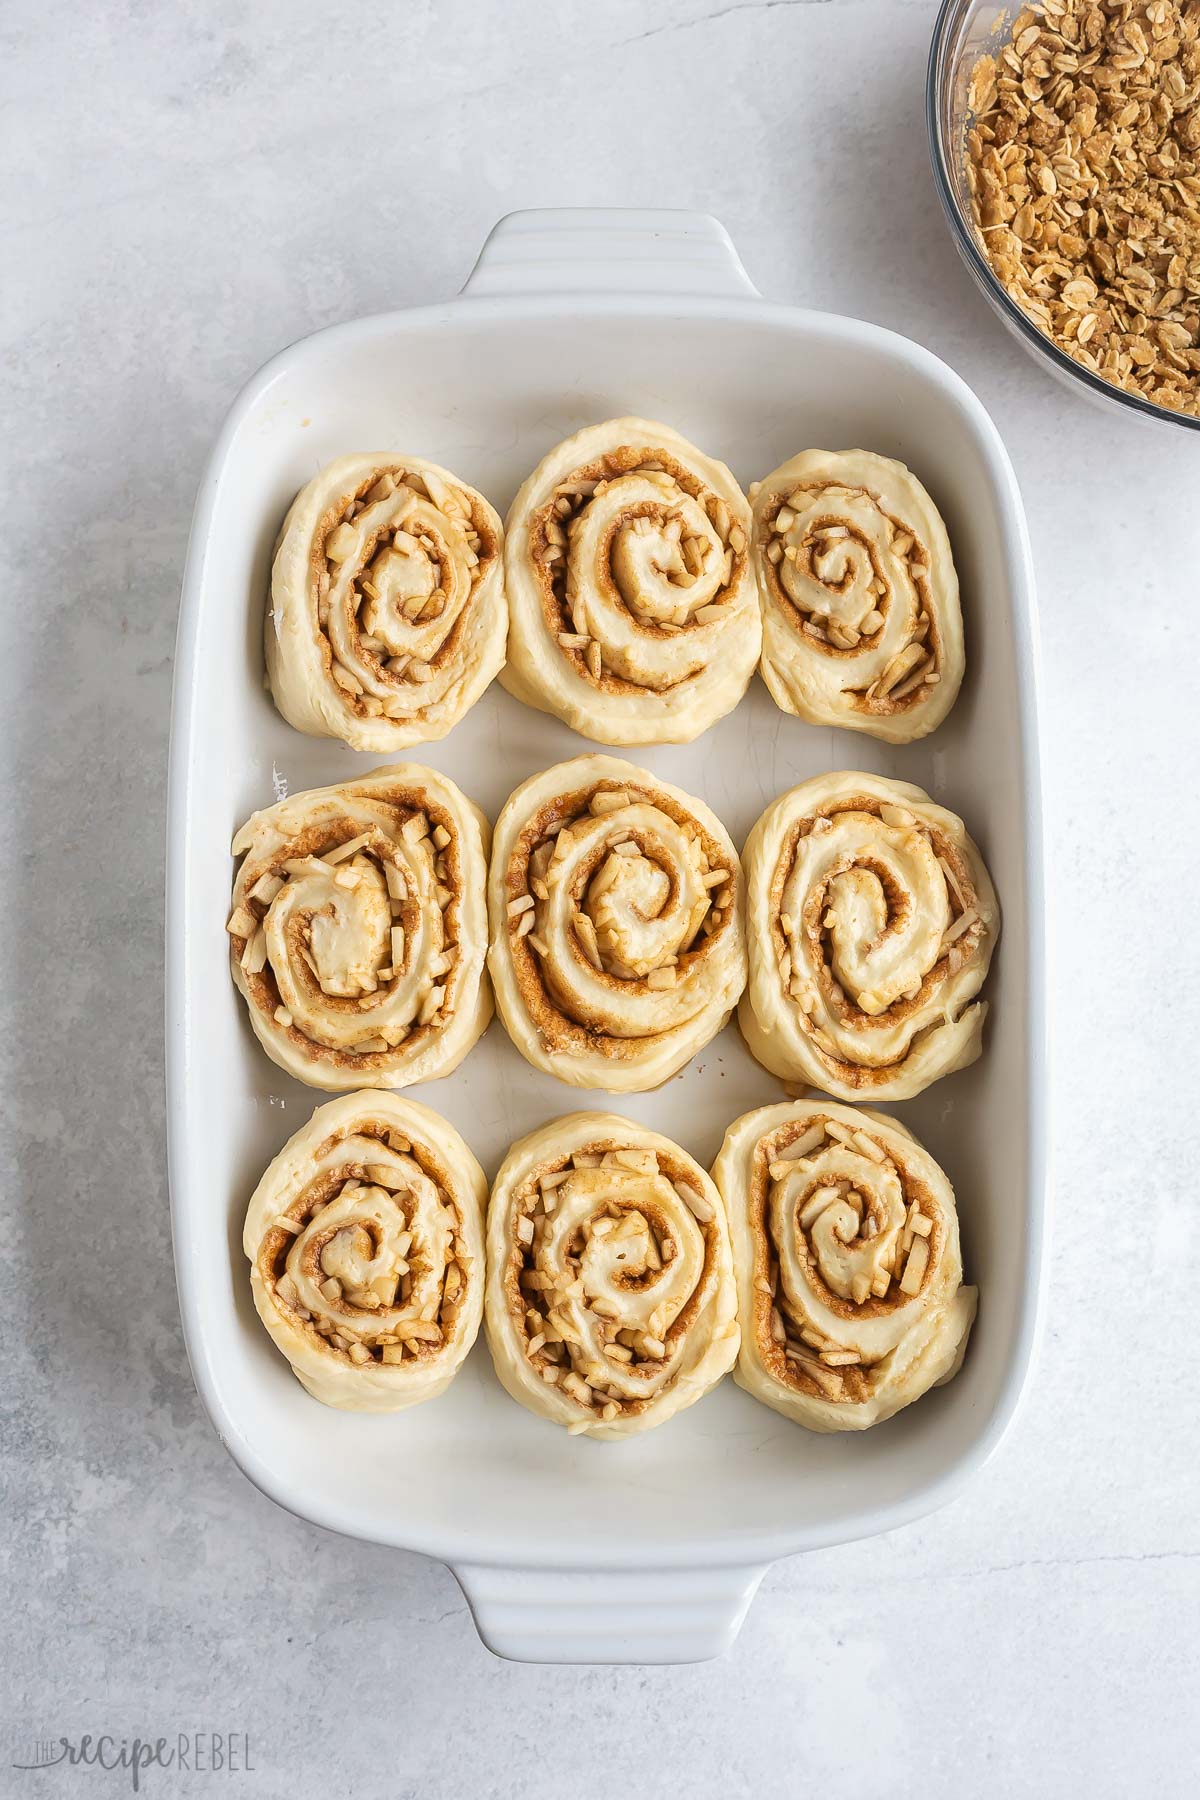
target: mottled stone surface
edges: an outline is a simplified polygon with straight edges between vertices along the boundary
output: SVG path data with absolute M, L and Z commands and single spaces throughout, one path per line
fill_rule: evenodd
M 486 6 L 481 0 L 415 0 L 362 15 L 304 0 L 180 7 L 21 5 L 0 16 L 6 602 L 0 613 L 5 765 L 3 1129 L 0 1794 L 127 1792 L 122 1775 L 10 1772 L 42 1736 L 247 1730 L 255 1769 L 224 1786 L 268 1797 L 688 1795 L 1172 1795 L 1193 1792 L 1198 1574 L 1195 1371 L 1197 733 L 1195 642 L 1200 533 L 1195 445 L 1111 419 L 1051 385 L 1002 333 L 958 265 L 927 175 L 921 92 L 933 0 Z M 453 292 L 496 216 L 516 206 L 573 202 L 694 205 L 721 216 L 764 292 L 878 320 L 936 348 L 978 389 L 1010 446 L 1027 500 L 1041 588 L 1053 986 L 1056 1211 L 1043 1348 L 1020 1422 L 987 1472 L 944 1513 L 889 1537 L 797 1560 L 769 1573 L 735 1651 L 721 1664 L 668 1671 L 538 1670 L 500 1664 L 479 1645 L 455 1582 L 440 1565 L 339 1540 L 280 1513 L 242 1479 L 200 1414 L 181 1343 L 171 1267 L 164 1160 L 161 955 L 165 761 L 178 578 L 201 461 L 240 383 L 277 347 L 329 322 Z M 142 1791 L 180 1797 L 222 1792 L 217 1776 L 147 1773 Z

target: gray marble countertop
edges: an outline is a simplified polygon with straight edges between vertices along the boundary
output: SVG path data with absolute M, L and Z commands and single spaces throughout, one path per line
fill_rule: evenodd
M 1109 418 L 1049 382 L 1001 332 L 957 263 L 926 169 L 921 90 L 934 0 L 612 0 L 600 6 L 413 0 L 357 17 L 314 0 L 176 7 L 20 5 L 0 20 L 5 509 L 9 600 L 3 609 L 5 1069 L 0 1508 L 4 1519 L 0 1793 L 129 1792 L 121 1773 L 9 1770 L 62 1734 L 248 1733 L 252 1773 L 144 1775 L 149 1795 L 374 1796 L 752 1795 L 1181 1795 L 1195 1791 L 1196 1615 L 1200 1592 L 1194 1342 L 1199 1097 L 1195 1041 L 1198 721 L 1195 633 L 1200 536 L 1195 445 Z M 458 1588 L 441 1565 L 337 1539 L 275 1510 L 234 1468 L 200 1412 L 180 1337 L 171 1264 L 164 1156 L 161 973 L 164 782 L 176 606 L 191 505 L 203 459 L 237 387 L 276 348 L 329 322 L 453 293 L 496 217 L 519 205 L 690 205 L 719 215 L 765 294 L 875 319 L 935 348 L 979 391 L 1010 447 L 1028 506 L 1041 595 L 1052 984 L 1055 1209 L 1045 1331 L 1028 1400 L 1003 1450 L 961 1499 L 920 1525 L 774 1568 L 731 1655 L 718 1664 L 669 1670 L 537 1669 L 504 1665 L 480 1647 Z

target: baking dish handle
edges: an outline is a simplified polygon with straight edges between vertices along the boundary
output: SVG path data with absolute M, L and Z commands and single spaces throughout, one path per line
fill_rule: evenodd
M 507 296 L 619 294 L 731 299 L 760 299 L 725 228 L 712 216 L 685 210 L 614 208 L 527 209 L 506 215 L 493 228 L 462 291 L 466 298 Z
M 523 1662 L 583 1664 L 664 1664 L 702 1662 L 720 1655 L 732 1645 L 765 1571 L 764 1566 L 645 1571 L 532 1570 L 459 1564 L 452 1569 L 465 1594 L 483 1643 L 501 1658 Z

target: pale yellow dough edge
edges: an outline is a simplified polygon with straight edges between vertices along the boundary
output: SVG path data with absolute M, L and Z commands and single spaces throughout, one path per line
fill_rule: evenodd
M 299 491 L 288 512 L 275 550 L 264 631 L 268 684 L 277 709 L 290 724 L 307 735 L 340 739 L 357 751 L 393 755 L 413 746 L 442 739 L 484 693 L 503 667 L 508 626 L 503 567 L 503 528 L 498 514 L 482 494 L 449 470 L 426 459 L 392 451 L 346 455 L 333 461 Z M 464 492 L 485 509 L 501 550 L 470 600 L 470 617 L 447 694 L 436 704 L 404 720 L 360 717 L 326 670 L 309 589 L 310 556 L 314 533 L 329 506 L 356 487 L 373 470 L 400 466 L 419 474 L 426 471 Z
M 503 1284 L 511 1243 L 513 1198 L 533 1169 L 552 1156 L 567 1156 L 587 1143 L 611 1137 L 615 1146 L 665 1150 L 686 1163 L 697 1188 L 713 1207 L 719 1227 L 719 1266 L 716 1293 L 704 1317 L 694 1326 L 680 1372 L 649 1408 L 628 1418 L 592 1425 L 575 1435 L 615 1442 L 663 1424 L 707 1394 L 735 1366 L 739 1343 L 736 1285 L 725 1210 L 721 1195 L 706 1171 L 669 1138 L 612 1113 L 577 1112 L 555 1119 L 512 1145 L 493 1183 L 487 1217 L 487 1285 L 485 1319 L 486 1337 L 499 1380 L 512 1398 L 530 1411 L 563 1428 L 579 1423 L 585 1410 L 540 1378 L 524 1355 L 510 1314 Z
M 661 694 L 649 688 L 606 695 L 575 670 L 546 626 L 540 590 L 530 565 L 530 516 L 549 499 L 558 483 L 597 456 L 631 442 L 663 448 L 702 479 L 726 504 L 748 539 L 752 528 L 749 503 L 728 466 L 700 451 L 670 425 L 629 415 L 586 427 L 555 446 L 524 481 L 510 508 L 505 525 L 505 580 L 511 614 L 507 658 L 500 683 L 524 704 L 560 717 L 582 736 L 616 747 L 690 742 L 737 706 L 748 686 L 761 650 L 761 615 L 752 560 L 749 556 L 728 623 L 710 634 L 711 650 L 704 671 Z
M 302 791 L 251 815 L 232 840 L 232 854 L 247 859 L 299 832 L 315 803 L 345 797 L 350 790 L 369 793 L 373 784 L 382 789 L 406 782 L 432 791 L 454 820 L 465 875 L 460 911 L 460 954 L 463 961 L 462 1001 L 448 1027 L 436 1033 L 415 1057 L 401 1045 L 370 1067 L 344 1067 L 298 1048 L 287 1031 L 253 1002 L 237 955 L 231 957 L 231 975 L 246 1004 L 253 1032 L 272 1061 L 308 1086 L 332 1093 L 368 1088 L 393 1089 L 443 1077 L 458 1067 L 486 1029 L 493 1015 L 492 990 L 486 967 L 488 937 L 486 896 L 487 866 L 491 834 L 485 814 L 446 775 L 416 763 L 385 766 L 343 783 Z M 245 859 L 235 880 L 231 905 L 236 907 L 243 898 Z
M 888 1078 L 859 1091 L 833 1076 L 801 1027 L 803 1015 L 782 986 L 772 947 L 769 892 L 785 839 L 794 820 L 843 794 L 864 792 L 888 804 L 901 805 L 939 825 L 964 852 L 994 920 L 992 944 L 999 932 L 1000 909 L 983 857 L 957 815 L 935 804 L 919 786 L 863 772 L 835 772 L 803 782 L 774 800 L 753 827 L 742 853 L 746 887 L 749 981 L 738 1012 L 739 1027 L 750 1051 L 765 1068 L 783 1079 L 803 1081 L 848 1102 L 891 1102 L 913 1098 L 936 1080 L 974 1062 L 980 1054 L 987 1003 L 973 1000 L 986 979 L 989 958 L 968 964 L 948 987 L 949 1006 L 941 1021 L 918 1040 Z
M 242 1245 L 250 1265 L 254 1304 L 263 1325 L 309 1395 L 327 1406 L 353 1412 L 395 1412 L 437 1397 L 448 1387 L 477 1338 L 484 1304 L 486 1176 L 464 1139 L 448 1121 L 421 1103 L 387 1092 L 371 1091 L 346 1095 L 321 1105 L 267 1167 L 248 1204 Z M 412 1142 L 427 1144 L 449 1173 L 472 1266 L 466 1284 L 467 1299 L 458 1316 L 453 1339 L 434 1361 L 356 1366 L 332 1347 L 321 1347 L 276 1304 L 255 1266 L 259 1247 L 274 1219 L 311 1179 L 313 1152 L 336 1131 L 351 1131 L 357 1120 L 382 1119 Z
M 488 881 L 488 903 L 491 939 L 488 961 L 498 1011 L 508 1035 L 527 1062 L 571 1086 L 619 1094 L 648 1091 L 660 1086 L 702 1050 L 727 1023 L 745 987 L 747 973 L 741 863 L 724 825 L 702 801 L 630 762 L 595 752 L 556 765 L 529 778 L 511 794 L 496 822 Z M 706 1003 L 685 1026 L 647 1041 L 645 1054 L 630 1062 L 616 1062 L 597 1052 L 572 1056 L 548 1053 L 523 1001 L 512 957 L 506 908 L 506 873 L 517 841 L 530 815 L 556 794 L 570 791 L 604 779 L 631 781 L 664 792 L 689 811 L 722 846 L 737 879 L 737 921 L 720 955 L 708 958 Z
M 824 1100 L 779 1103 L 746 1113 L 729 1126 L 711 1174 L 724 1199 L 733 1244 L 741 1335 L 735 1380 L 747 1393 L 782 1415 L 815 1432 L 860 1431 L 882 1422 L 923 1396 L 931 1388 L 948 1382 L 959 1371 L 977 1308 L 978 1288 L 963 1285 L 955 1198 L 951 1185 L 934 1159 L 902 1122 L 872 1108 L 855 1108 Z M 787 1122 L 801 1123 L 818 1115 L 835 1118 L 851 1129 L 867 1127 L 898 1154 L 917 1164 L 953 1225 L 952 1240 L 933 1303 L 909 1342 L 894 1354 L 897 1366 L 870 1403 L 837 1404 L 804 1394 L 778 1380 L 761 1362 L 755 1343 L 754 1304 L 755 1238 L 749 1216 L 749 1174 L 755 1147 L 762 1138 Z
M 957 697 L 965 671 L 965 651 L 958 578 L 944 521 L 923 485 L 902 462 L 862 450 L 835 452 L 813 449 L 796 454 L 765 477 L 755 492 L 753 546 L 763 611 L 763 644 L 759 672 L 778 707 L 811 723 L 852 729 L 897 745 L 915 741 L 931 732 L 947 717 Z M 892 715 L 869 716 L 848 703 L 842 685 L 857 685 L 855 658 L 834 657 L 810 646 L 772 594 L 764 572 L 764 517 L 774 499 L 813 479 L 859 485 L 879 495 L 897 517 L 916 528 L 930 553 L 931 582 L 943 652 L 941 678 L 920 705 Z

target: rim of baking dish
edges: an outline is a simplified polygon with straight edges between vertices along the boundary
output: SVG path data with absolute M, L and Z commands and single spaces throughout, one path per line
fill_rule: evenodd
M 990 416 L 968 384 L 933 353 L 894 331 L 846 316 L 752 298 L 669 296 L 633 291 L 601 295 L 476 295 L 344 321 L 297 340 L 271 358 L 243 387 L 226 417 L 201 479 L 189 540 L 178 625 L 169 759 L 166 909 L 166 1046 L 168 1170 L 176 1275 L 185 1344 L 197 1391 L 222 1443 L 244 1474 L 264 1494 L 293 1515 L 343 1535 L 475 1566 L 556 1570 L 676 1569 L 748 1566 L 872 1536 L 928 1515 L 954 1498 L 993 1455 L 1015 1419 L 1036 1350 L 1046 1276 L 1045 1243 L 1050 1201 L 1046 1149 L 1047 1094 L 1046 925 L 1038 724 L 1039 652 L 1030 540 L 1012 463 Z M 974 430 L 997 491 L 1010 568 L 1024 802 L 1026 942 L 1026 1068 L 1034 1074 L 1028 1089 L 1026 1269 L 1012 1351 L 991 1416 L 967 1450 L 895 1502 L 854 1505 L 836 1520 L 796 1530 L 742 1529 L 734 1540 L 698 1536 L 663 1545 L 592 1547 L 584 1560 L 537 1536 L 486 1543 L 447 1519 L 435 1525 L 400 1524 L 386 1535 L 360 1525 L 349 1505 L 310 1501 L 262 1456 L 235 1424 L 204 1330 L 193 1246 L 201 1238 L 202 1208 L 192 1203 L 187 1151 L 190 1142 L 187 918 L 190 864 L 205 848 L 191 841 L 189 772 L 197 723 L 190 674 L 194 658 L 206 559 L 229 450 L 244 421 L 301 354 L 403 329 L 444 329 L 465 309 L 517 321 L 568 314 L 572 318 L 644 318 L 660 323 L 686 316 L 728 324 L 742 319 L 789 330 L 807 326 L 850 341 L 870 338 L 942 389 L 956 403 Z

